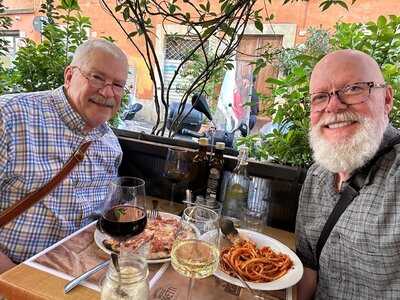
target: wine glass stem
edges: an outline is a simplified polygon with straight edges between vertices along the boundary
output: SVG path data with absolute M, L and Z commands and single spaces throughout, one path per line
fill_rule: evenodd
M 194 285 L 194 278 L 192 277 L 189 278 L 189 283 L 187 296 L 187 300 L 191 300 L 192 294 L 192 289 Z
M 175 187 L 176 183 L 172 183 L 171 188 L 170 201 L 169 205 L 170 204 L 171 206 L 174 201 Z

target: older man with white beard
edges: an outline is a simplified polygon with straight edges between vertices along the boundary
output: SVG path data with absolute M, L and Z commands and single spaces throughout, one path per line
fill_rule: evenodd
M 310 140 L 315 162 L 309 170 L 301 192 L 296 224 L 297 252 L 305 267 L 303 276 L 298 285 L 299 299 L 400 299 L 400 184 L 400 144 L 400 132 L 389 124 L 388 115 L 392 108 L 393 98 L 391 86 L 386 85 L 378 64 L 369 56 L 361 52 L 352 50 L 339 50 L 326 55 L 315 67 L 312 73 L 310 82 L 311 120 Z

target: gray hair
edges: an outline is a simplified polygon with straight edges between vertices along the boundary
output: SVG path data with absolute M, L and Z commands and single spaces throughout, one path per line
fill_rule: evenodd
M 106 52 L 110 54 L 116 58 L 127 63 L 127 57 L 123 51 L 117 46 L 111 42 L 104 39 L 97 38 L 93 38 L 86 41 L 79 46 L 74 53 L 73 58 L 71 64 L 73 66 L 82 66 L 86 63 L 96 50 L 100 50 Z

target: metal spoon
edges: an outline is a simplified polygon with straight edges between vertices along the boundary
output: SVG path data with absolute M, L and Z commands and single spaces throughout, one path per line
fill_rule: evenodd
M 121 282 L 121 275 L 120 268 L 118 260 L 118 256 L 116 253 L 112 252 L 111 255 L 111 257 L 114 267 L 118 274 L 118 285 L 116 289 L 116 293 L 123 298 L 127 297 L 129 295 L 122 289 Z
M 235 227 L 234 228 L 234 223 L 229 219 L 225 218 L 221 218 L 220 221 L 220 225 L 219 223 L 222 232 L 232 244 L 233 244 L 237 243 L 240 239 L 239 234 Z
M 225 218 L 221 218 L 220 221 L 220 226 L 221 230 L 224 235 L 238 235 L 238 232 L 234 226 L 233 222 L 229 219 Z

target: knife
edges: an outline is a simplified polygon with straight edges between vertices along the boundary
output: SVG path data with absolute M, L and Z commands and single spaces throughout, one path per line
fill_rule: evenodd
M 96 265 L 96 266 L 77 277 L 72 280 L 65 285 L 64 288 L 64 293 L 68 293 L 70 291 L 78 285 L 84 280 L 91 276 L 93 274 L 99 271 L 104 268 L 109 264 L 109 260 L 108 260 Z

